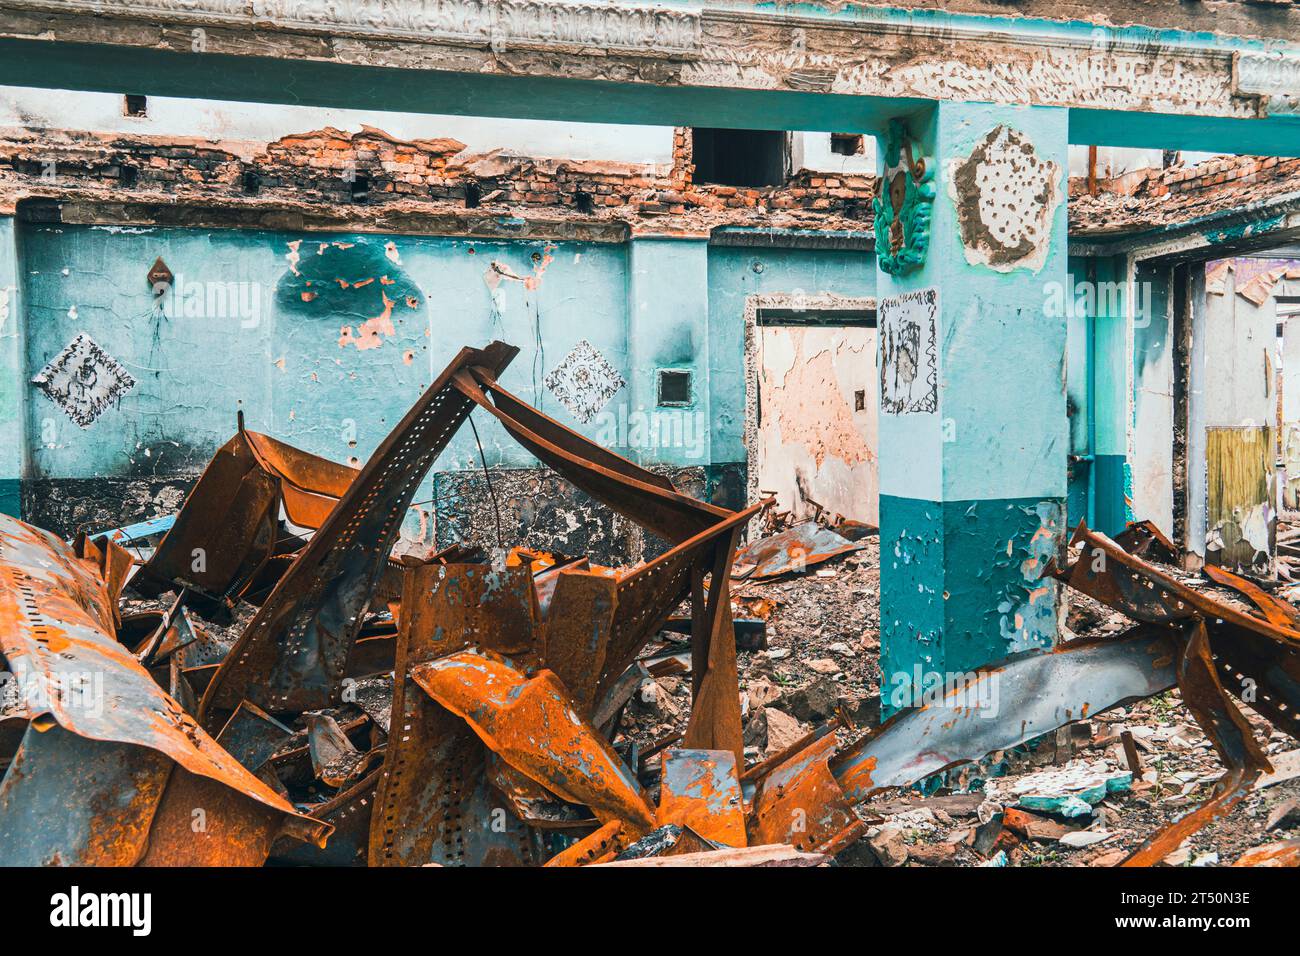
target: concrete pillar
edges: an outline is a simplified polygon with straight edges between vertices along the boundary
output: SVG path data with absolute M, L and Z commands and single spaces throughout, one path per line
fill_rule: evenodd
M 886 714 L 917 702 L 934 675 L 958 674 L 1022 650 L 1052 646 L 1057 636 L 1058 603 L 1055 582 L 1039 580 L 1064 531 L 1068 436 L 1064 377 L 1066 317 L 1046 304 L 1064 292 L 1066 269 L 1067 112 L 1062 109 L 939 103 L 905 120 L 915 159 L 925 161 L 910 174 L 921 181 L 915 202 L 897 174 L 906 169 L 905 150 L 893 151 L 886 136 L 879 151 L 887 194 L 876 211 L 881 387 L 880 421 L 882 698 Z M 909 216 L 933 192 L 923 264 L 911 268 L 924 237 L 925 216 Z M 904 242 L 891 261 L 896 237 Z M 892 208 L 904 210 L 895 225 Z
M 629 244 L 628 289 L 628 415 L 629 457 L 647 465 L 704 466 L 710 462 L 709 434 L 708 237 L 675 237 L 637 236 Z M 660 371 L 689 373 L 689 393 L 685 403 L 660 404 Z
M 1094 439 L 1093 444 L 1094 465 L 1091 493 L 1093 527 L 1109 535 L 1120 533 L 1132 517 L 1127 498 L 1131 480 L 1126 454 L 1129 417 L 1128 330 L 1125 304 L 1132 291 L 1127 280 L 1127 265 L 1124 257 L 1107 257 L 1092 261 L 1097 289 L 1092 354 Z M 1134 321 L 1145 321 L 1145 314 L 1137 314 Z M 1138 301 L 1139 313 L 1145 300 Z
M 0 217 L 0 512 L 19 517 L 21 509 L 20 489 L 26 446 L 24 401 L 26 382 L 23 340 L 23 319 L 18 288 L 20 284 L 17 223 L 13 217 Z

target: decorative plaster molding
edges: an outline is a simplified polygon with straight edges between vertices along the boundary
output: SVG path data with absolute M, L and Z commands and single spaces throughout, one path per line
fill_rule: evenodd
M 468 44 L 534 45 L 609 49 L 655 55 L 696 55 L 701 49 L 700 17 L 697 12 L 654 7 L 561 0 L 59 0 L 7 0 L 4 6 L 61 13 L 180 21 L 198 26 L 259 26 L 369 38 L 387 38 Z
M 1300 114 L 1300 54 L 1240 52 L 1234 55 L 1233 74 L 1233 86 L 1236 93 L 1260 95 L 1268 98 L 1268 112 L 1272 114 L 1292 113 Z

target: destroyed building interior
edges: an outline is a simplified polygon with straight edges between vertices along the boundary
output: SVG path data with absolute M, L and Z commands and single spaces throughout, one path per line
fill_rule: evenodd
M 1283 867 L 1300 860 L 1300 2 L 1025 3 L 697 4 L 526 0 L 349 2 L 0 0 L 0 864 L 16 866 L 547 867 Z

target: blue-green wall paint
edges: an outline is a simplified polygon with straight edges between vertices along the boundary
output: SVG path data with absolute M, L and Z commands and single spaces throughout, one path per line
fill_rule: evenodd
M 1065 396 L 1067 323 L 1064 315 L 1048 315 L 1046 291 L 1067 283 L 1065 203 L 1062 196 L 1049 226 L 1046 253 L 1040 268 L 1017 267 L 1008 273 L 968 261 L 949 184 L 949 162 L 966 158 L 988 132 L 1002 123 L 1027 136 L 1038 156 L 1058 164 L 1057 190 L 1065 190 L 1067 119 L 1063 110 L 941 104 L 910 119 L 927 161 L 939 164 L 929 257 L 921 269 L 904 277 L 877 274 L 880 298 L 928 288 L 938 288 L 938 411 L 880 415 L 882 641 L 882 687 L 914 670 L 963 671 L 1030 647 L 1051 645 L 1056 637 L 1057 593 L 1055 582 L 1039 580 L 1046 561 L 1060 542 L 1065 522 L 1066 462 L 1070 439 Z
M 26 446 L 23 419 L 24 389 L 23 380 L 23 315 L 19 290 L 19 239 L 13 218 L 0 217 L 0 513 L 18 516 L 20 512 L 20 487 Z
M 830 292 L 843 297 L 871 297 L 875 292 L 874 254 L 860 251 L 730 247 L 720 246 L 709 249 L 710 377 L 715 398 L 711 416 L 714 454 L 719 461 L 745 461 L 746 453 L 744 443 L 745 389 L 744 318 L 748 296 L 759 295 Z

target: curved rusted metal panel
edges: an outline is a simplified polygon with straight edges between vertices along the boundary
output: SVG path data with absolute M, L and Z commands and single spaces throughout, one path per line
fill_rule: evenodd
M 323 708 L 337 702 L 351 649 L 417 486 L 474 405 L 449 383 L 455 372 L 471 364 L 487 366 L 499 374 L 519 351 L 500 342 L 481 350 L 464 348 L 383 441 L 296 561 L 283 576 L 209 684 L 200 703 L 200 719 L 210 730 L 219 725 L 245 699 L 273 714 Z
M 173 765 L 213 787 L 218 800 L 245 800 L 278 827 L 292 818 L 321 840 L 329 828 L 305 817 L 242 766 L 195 723 L 112 634 L 113 607 L 95 561 L 78 559 L 58 537 L 0 514 L 0 649 L 23 693 L 30 724 L 21 755 L 4 779 L 6 799 L 0 806 L 7 829 L 33 806 L 49 806 L 52 799 L 93 833 L 93 841 L 64 847 L 56 853 L 63 862 L 88 862 L 103 858 L 105 842 L 121 842 L 115 862 L 124 862 L 140 849 L 137 829 L 142 820 L 147 827 L 160 808 L 163 782 L 172 787 L 178 777 Z M 96 741 L 88 761 L 106 767 L 95 786 L 71 769 L 52 743 L 68 737 L 49 736 L 55 726 L 75 738 L 78 751 Z M 135 822 L 107 829 L 89 825 L 119 798 L 131 801 Z M 46 837 L 30 832 L 28 849 L 40 856 L 56 850 L 37 843 Z M 34 803 L 20 789 L 25 782 L 46 790 Z M 0 840 L 0 860 L 10 862 L 18 848 Z M 21 771 L 21 767 L 51 767 L 38 776 Z M 193 862 L 180 848 L 175 848 L 177 862 Z M 114 754 L 120 759 L 120 770 L 110 773 Z M 150 753 L 168 758 L 161 769 Z M 76 828 L 63 833 L 71 840 Z M 164 841 L 154 838 L 160 852 Z
M 465 720 L 481 740 L 510 765 L 567 801 L 588 806 L 600 821 L 621 820 L 630 831 L 643 834 L 654 828 L 654 813 L 641 794 L 637 782 L 608 743 L 574 708 L 564 687 L 552 673 L 544 670 L 530 678 L 502 661 L 466 651 L 413 667 L 411 674 L 416 683 L 443 707 Z

